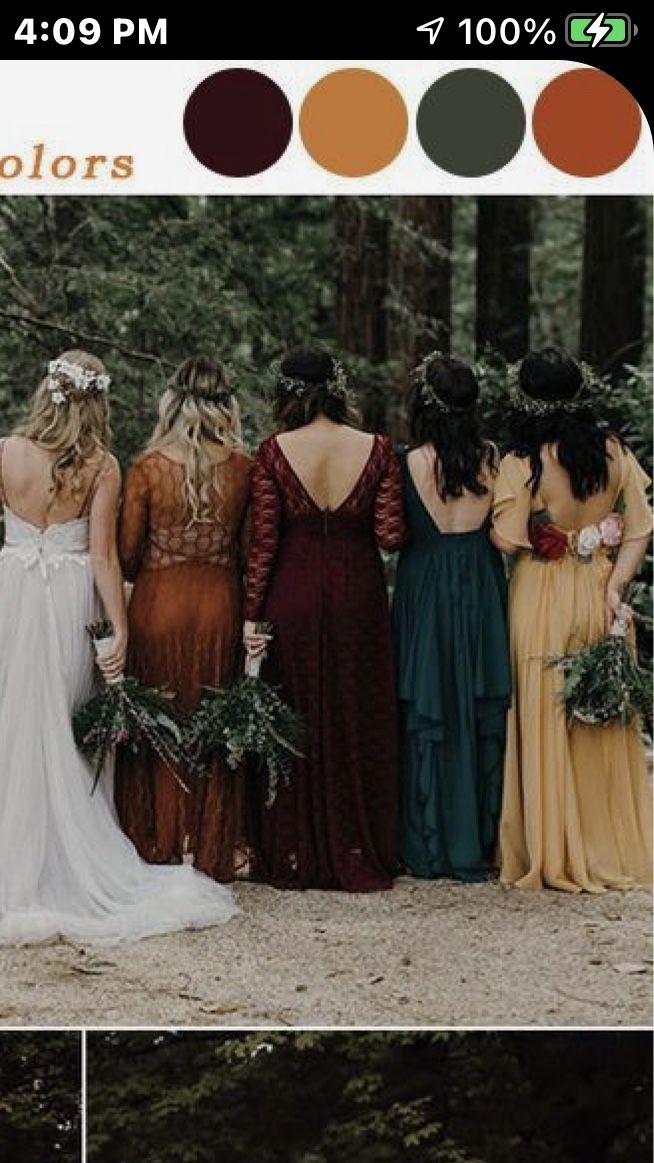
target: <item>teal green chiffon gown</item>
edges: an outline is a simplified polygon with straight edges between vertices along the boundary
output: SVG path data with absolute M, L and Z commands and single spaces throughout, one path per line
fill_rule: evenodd
M 403 454 L 401 459 L 411 540 L 400 556 L 393 605 L 393 616 L 402 717 L 403 795 L 402 846 L 404 864 L 410 873 L 425 878 L 447 877 L 469 882 L 486 879 L 492 870 L 501 798 L 507 709 L 510 701 L 510 670 L 506 621 L 506 584 L 501 555 L 491 546 L 486 526 L 472 532 L 442 534 L 418 494 Z

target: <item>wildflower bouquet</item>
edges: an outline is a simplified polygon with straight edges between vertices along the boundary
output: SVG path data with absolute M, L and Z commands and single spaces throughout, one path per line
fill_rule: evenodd
M 162 690 L 143 687 L 135 677 L 123 675 L 115 681 L 105 683 L 104 689 L 76 712 L 73 719 L 73 729 L 77 745 L 94 766 L 93 795 L 108 756 L 117 746 L 127 746 L 135 753 L 144 745 L 150 745 L 168 767 L 179 785 L 188 793 L 188 788 L 177 773 L 176 767 L 184 762 L 183 731 L 181 722 L 171 703 L 171 694 Z M 113 636 L 113 627 L 110 622 L 100 621 L 87 627 L 97 655 L 101 656 Z
M 217 756 L 223 758 L 229 767 L 236 770 L 251 756 L 267 777 L 267 806 L 274 804 L 280 783 L 289 783 L 294 758 L 303 756 L 300 749 L 303 733 L 303 725 L 297 713 L 283 701 L 275 687 L 259 678 L 259 667 L 246 664 L 246 675 L 239 681 L 216 690 L 205 688 L 197 709 L 187 724 L 184 745 L 191 770 L 198 775 L 207 774 L 213 759 Z M 269 633 L 267 625 L 262 624 L 261 633 Z
M 624 606 L 622 616 L 616 619 L 609 635 L 602 640 L 579 651 L 553 659 L 552 664 L 560 668 L 564 677 L 562 697 L 569 724 L 577 722 L 588 725 L 607 725 L 618 722 L 624 725 L 638 719 L 646 733 L 652 738 L 652 680 L 648 671 L 639 666 L 630 649 L 626 639 L 629 612 Z

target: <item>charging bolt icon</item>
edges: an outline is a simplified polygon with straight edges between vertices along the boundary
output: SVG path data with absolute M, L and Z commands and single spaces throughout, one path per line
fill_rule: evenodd
M 629 45 L 638 30 L 629 16 L 623 13 L 573 13 L 566 16 L 565 31 L 565 38 L 568 45 L 576 47 L 623 47 Z

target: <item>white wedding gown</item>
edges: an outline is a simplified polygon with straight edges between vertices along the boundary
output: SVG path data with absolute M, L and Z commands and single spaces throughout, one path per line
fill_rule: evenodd
M 86 625 L 100 614 L 89 557 L 89 520 L 85 517 L 40 530 L 5 508 L 5 546 L 0 553 L 0 944 L 34 943 L 60 935 L 81 942 L 131 940 L 180 929 L 206 927 L 223 923 L 238 911 L 231 891 L 187 865 L 155 866 L 144 863 L 120 828 L 113 807 L 108 777 L 91 796 L 92 776 L 90 768 L 75 746 L 70 715 L 92 694 L 94 662 Z

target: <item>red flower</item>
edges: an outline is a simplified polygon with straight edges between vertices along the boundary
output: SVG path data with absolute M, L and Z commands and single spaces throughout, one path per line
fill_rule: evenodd
M 539 557 L 549 561 L 557 561 L 564 557 L 568 548 L 568 539 L 566 533 L 550 523 L 532 522 L 530 526 L 530 539 L 535 554 Z

